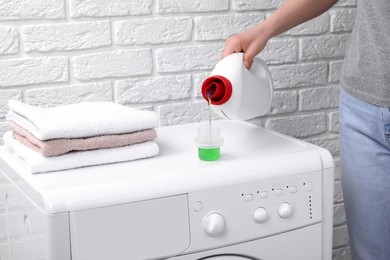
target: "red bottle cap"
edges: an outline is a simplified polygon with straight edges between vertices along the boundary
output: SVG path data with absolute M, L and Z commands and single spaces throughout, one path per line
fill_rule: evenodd
M 219 75 L 215 75 L 208 78 L 203 82 L 202 87 L 202 95 L 207 102 L 208 100 L 208 95 L 211 95 L 211 104 L 216 105 L 221 105 L 227 102 L 230 98 L 232 94 L 232 86 L 230 81 L 224 77 Z

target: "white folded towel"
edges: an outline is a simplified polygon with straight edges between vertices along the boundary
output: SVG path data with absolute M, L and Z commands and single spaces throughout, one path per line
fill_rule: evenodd
M 33 150 L 25 146 L 14 139 L 11 131 L 4 133 L 4 138 L 5 147 L 9 150 L 24 163 L 25 167 L 32 173 L 36 173 L 54 171 L 76 168 L 86 166 L 98 165 L 118 162 L 129 161 L 143 158 L 152 157 L 158 154 L 159 150 L 157 143 L 150 141 L 142 143 L 121 147 L 106 149 L 101 149 L 77 152 L 73 152 L 54 157 L 45 157 Z
M 48 108 L 43 108 L 30 105 L 14 100 L 10 100 L 8 105 L 10 110 L 7 115 L 7 119 L 13 121 L 31 133 L 40 140 L 44 140 L 62 138 L 78 138 L 103 135 L 128 133 L 158 127 L 158 117 L 156 113 L 152 111 L 143 111 L 135 109 L 122 105 L 110 102 L 87 102 Z

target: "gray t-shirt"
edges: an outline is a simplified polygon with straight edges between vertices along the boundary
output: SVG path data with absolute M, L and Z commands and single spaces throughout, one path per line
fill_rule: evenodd
M 390 4 L 389 0 L 358 0 L 357 7 L 357 13 L 354 28 L 351 35 L 349 44 L 343 64 L 343 72 L 341 84 L 343 88 L 353 95 L 363 100 L 382 107 L 390 107 Z

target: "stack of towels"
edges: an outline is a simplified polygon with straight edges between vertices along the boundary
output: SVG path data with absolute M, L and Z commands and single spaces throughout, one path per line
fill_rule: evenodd
M 9 103 L 9 111 L 7 115 L 8 125 L 11 130 L 5 133 L 4 138 L 5 148 L 21 159 L 32 173 L 54 171 L 101 164 L 127 161 L 150 157 L 157 155 L 159 151 L 158 145 L 154 141 L 157 135 L 154 128 L 158 126 L 158 115 L 152 111 L 143 111 L 110 102 L 88 102 L 62 106 L 47 108 L 36 107 L 12 99 Z

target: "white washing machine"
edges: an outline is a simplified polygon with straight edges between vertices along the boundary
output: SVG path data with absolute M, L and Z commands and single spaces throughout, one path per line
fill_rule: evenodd
M 0 260 L 129 260 L 152 259 L 187 260 L 331 260 L 332 252 L 333 189 L 334 168 L 331 155 L 325 149 L 242 122 L 218 121 L 225 142 L 221 149 L 221 160 L 213 162 L 199 161 L 194 143 L 198 124 L 163 127 L 158 129 L 158 142 L 161 152 L 156 158 L 35 175 L 29 174 L 18 159 L 12 156 L 3 148 L 0 153 Z

